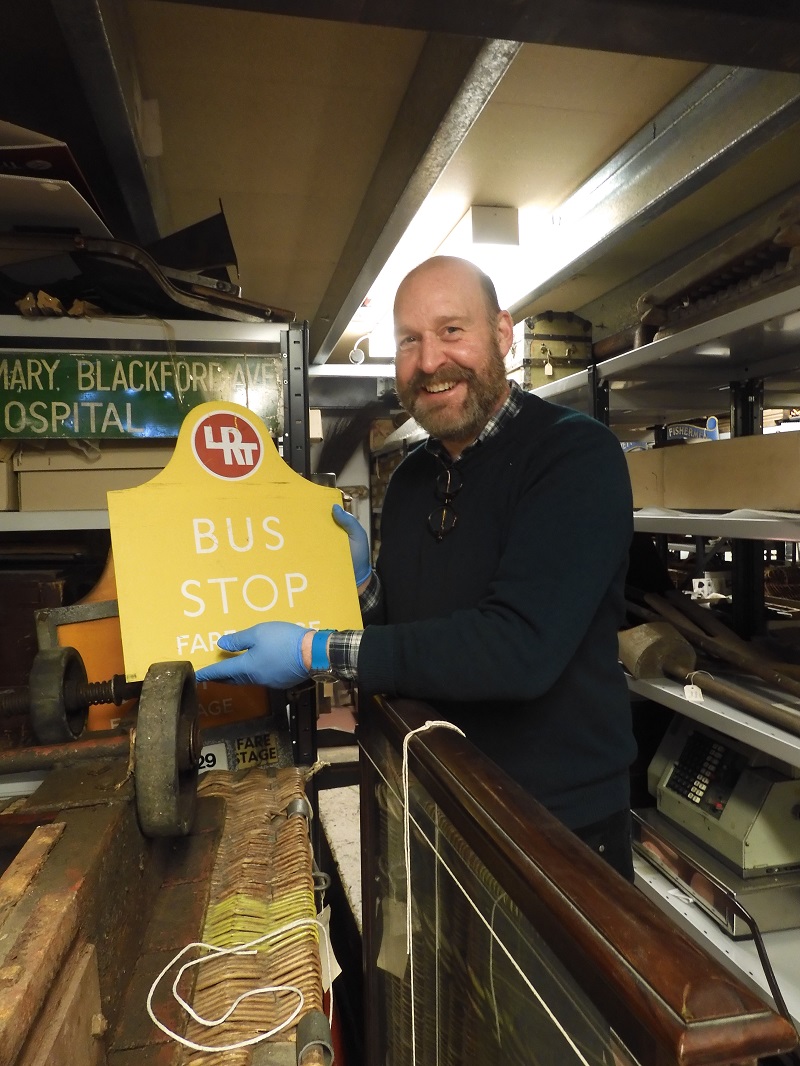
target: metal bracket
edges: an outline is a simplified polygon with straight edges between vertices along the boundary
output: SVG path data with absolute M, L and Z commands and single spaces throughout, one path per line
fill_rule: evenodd
M 592 416 L 605 425 L 609 426 L 610 414 L 609 382 L 600 379 L 597 364 L 593 363 L 587 367 L 588 383 L 590 395 Z
M 310 448 L 308 402 L 308 369 L 307 364 L 308 342 L 308 325 L 304 324 L 300 326 L 291 326 L 285 335 L 286 348 L 283 354 L 285 371 L 284 376 L 284 459 L 294 471 L 306 477 L 310 476 Z
M 118 600 L 108 600 L 67 606 L 39 609 L 34 613 L 38 646 L 40 650 L 52 649 L 59 646 L 57 632 L 58 626 L 118 616 Z

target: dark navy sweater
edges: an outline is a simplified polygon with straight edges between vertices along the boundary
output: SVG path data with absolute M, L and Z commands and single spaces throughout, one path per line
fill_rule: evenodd
M 441 464 L 423 445 L 412 451 L 393 474 L 384 501 L 378 571 L 384 590 L 379 625 L 367 624 L 357 658 L 361 690 L 428 701 L 440 716 L 462 727 L 466 736 L 572 829 L 592 823 L 628 806 L 628 768 L 635 754 L 627 689 L 617 657 L 617 633 L 623 619 L 625 574 L 632 531 L 632 500 L 626 465 L 618 442 L 607 428 L 590 418 L 525 393 L 521 410 L 499 433 L 466 452 L 458 464 L 463 484 L 452 504 L 459 518 L 454 530 L 438 543 L 428 530 L 427 515 L 437 506 L 433 487 Z

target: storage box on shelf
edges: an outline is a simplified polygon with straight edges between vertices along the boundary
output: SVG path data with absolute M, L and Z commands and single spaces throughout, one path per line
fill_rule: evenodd
M 728 511 L 742 508 L 779 511 L 800 511 L 800 433 L 777 433 L 703 442 L 629 452 L 626 456 L 636 508 L 654 506 L 686 510 L 713 510 Z
M 17 441 L 0 440 L 0 511 L 16 510 L 18 505 L 17 484 L 16 474 L 13 467 L 13 458 L 17 445 Z
M 765 381 L 764 407 L 780 408 L 797 404 L 787 396 L 787 387 L 799 394 L 800 366 L 800 285 L 758 300 L 681 331 L 599 362 L 591 376 L 585 369 L 535 390 L 541 397 L 586 411 L 593 411 L 592 386 L 608 386 L 609 422 L 622 441 L 637 440 L 654 426 L 726 412 L 730 401 L 725 391 L 732 382 L 748 382 L 762 377 Z
M 85 448 L 59 441 L 35 442 L 21 441 L 14 456 L 14 466 L 18 479 L 20 511 L 103 509 L 107 507 L 106 494 L 109 490 L 134 487 L 152 478 L 166 465 L 174 449 L 174 442 L 128 441 L 116 443 L 106 442 L 92 443 Z
M 375 453 L 382 447 L 387 439 L 397 427 L 393 418 L 381 418 L 373 420 L 370 426 L 369 437 L 369 449 L 370 453 Z
M 506 359 L 507 376 L 529 391 L 550 381 L 564 378 L 592 362 L 592 323 L 570 312 L 562 313 L 546 311 L 525 319 L 514 327 L 514 343 Z

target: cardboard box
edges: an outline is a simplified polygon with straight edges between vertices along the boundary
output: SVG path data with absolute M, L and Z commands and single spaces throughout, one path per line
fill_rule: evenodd
M 727 510 L 746 508 L 770 510 L 800 510 L 800 435 L 791 432 L 745 437 L 713 442 L 705 442 L 667 449 L 665 453 L 665 506 L 686 509 Z
M 311 443 L 320 443 L 323 439 L 322 414 L 320 409 L 309 409 L 309 437 Z
M 370 425 L 369 436 L 369 451 L 373 452 L 379 449 L 384 443 L 387 438 L 396 428 L 395 421 L 391 418 L 380 418 L 372 421 Z
M 0 440 L 0 511 L 16 510 L 18 505 L 17 482 L 17 476 L 13 467 L 13 456 L 17 446 L 17 441 Z
M 660 506 L 673 509 L 727 511 L 743 508 L 761 510 L 800 511 L 800 434 L 789 432 L 694 443 L 628 454 L 627 458 L 634 494 L 634 507 Z
M 18 477 L 19 507 L 20 511 L 103 509 L 107 507 L 106 493 L 110 490 L 134 487 L 149 480 L 166 465 L 174 452 L 174 441 L 132 441 L 91 443 L 84 451 L 67 442 L 49 441 L 43 446 L 38 442 L 20 442 L 13 464 Z
M 664 456 L 667 449 L 649 449 L 626 452 L 626 458 L 633 494 L 634 508 L 665 506 L 664 501 Z

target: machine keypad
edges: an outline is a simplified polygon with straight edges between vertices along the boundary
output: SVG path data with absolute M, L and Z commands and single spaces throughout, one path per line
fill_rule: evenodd
M 667 783 L 666 787 L 696 804 L 700 804 L 709 786 L 716 776 L 719 765 L 725 753 L 725 748 L 720 744 L 698 734 L 692 734 L 687 740 L 679 760 L 675 765 Z

